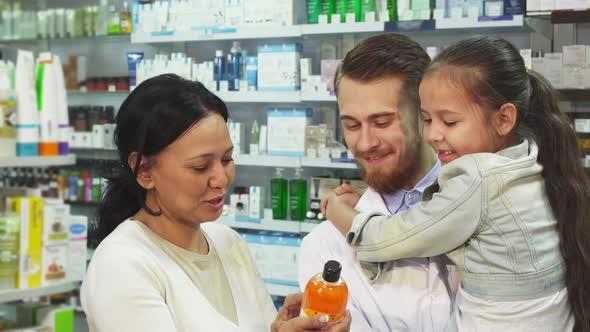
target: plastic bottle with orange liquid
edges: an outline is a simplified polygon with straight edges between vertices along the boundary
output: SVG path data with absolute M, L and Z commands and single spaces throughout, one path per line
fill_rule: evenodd
M 324 270 L 316 275 L 307 283 L 304 294 L 301 308 L 301 316 L 324 315 L 329 315 L 329 322 L 335 323 L 341 320 L 346 310 L 348 295 L 348 289 L 344 280 L 340 278 L 342 268 L 340 262 L 333 260 L 329 260 L 324 266 Z

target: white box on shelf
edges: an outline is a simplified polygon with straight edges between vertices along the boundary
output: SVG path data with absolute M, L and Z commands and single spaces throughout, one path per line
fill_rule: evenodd
M 92 132 L 80 132 L 79 135 L 79 147 L 82 148 L 92 148 L 93 146 L 93 144 L 92 137 L 93 139 Z
M 575 66 L 569 65 L 567 66 L 563 66 L 562 71 L 562 88 L 571 89 L 578 89 L 586 87 L 586 68 L 579 66 Z
M 300 59 L 300 73 L 301 79 L 303 82 L 303 79 L 307 78 L 312 75 L 312 59 L 308 58 L 304 58 Z
M 233 122 L 228 123 L 228 127 L 230 138 L 234 146 L 234 153 L 241 154 L 245 152 L 245 129 L 243 123 Z
M 528 69 L 532 69 L 532 50 L 530 49 L 521 49 L 520 52 L 520 54 L 524 61 L 525 67 Z
M 587 45 L 563 45 L 563 65 L 577 65 L 582 66 L 588 63 L 587 55 Z
M 114 140 L 114 133 L 116 125 L 114 124 L 105 124 L 103 125 L 104 135 L 104 148 L 107 149 L 114 149 L 116 148 Z
M 541 0 L 540 7 L 541 7 L 540 10 L 543 11 L 551 11 L 555 10 L 555 0 Z
M 67 264 L 68 262 L 68 244 L 60 244 L 58 245 L 53 245 L 43 246 L 42 255 L 42 286 L 46 286 L 66 280 L 67 275 L 66 272 L 68 268 Z
M 296 43 L 288 44 L 262 45 L 258 47 L 258 91 L 295 91 L 301 89 L 300 76 L 300 57 L 302 49 L 301 44 Z
M 268 112 L 268 118 L 267 122 L 268 130 L 268 155 L 297 156 L 305 156 L 305 128 L 311 123 L 312 109 L 293 109 L 277 108 Z
M 230 214 L 234 215 L 238 219 L 249 218 L 249 194 L 230 194 Z
M 50 245 L 67 243 L 68 239 L 68 234 L 70 210 L 70 206 L 62 202 L 64 201 L 57 199 L 44 199 L 43 204 L 43 245 Z
M 541 10 L 541 0 L 527 0 L 526 4 L 527 10 L 527 12 L 536 12 Z
M 244 4 L 245 0 L 225 0 L 225 7 L 224 18 L 226 27 L 240 27 L 244 25 Z
M 92 126 L 92 136 L 93 148 L 102 149 L 105 147 L 104 144 L 105 134 L 104 129 L 104 125 L 100 124 L 96 124 Z
M 69 240 L 68 263 L 67 275 L 69 280 L 83 280 L 86 272 L 87 250 L 88 222 L 88 217 L 80 215 L 71 215 L 69 218 L 69 225 L 68 230 Z
M 553 86 L 557 88 L 561 88 L 563 79 L 562 78 L 562 71 L 563 57 L 562 53 L 546 53 L 544 57 L 544 71 L 543 73 L 546 79 L 550 81 Z
M 265 194 L 264 187 L 256 186 L 251 186 L 249 190 L 249 218 L 259 220 L 263 219 L 264 215 L 264 202 Z

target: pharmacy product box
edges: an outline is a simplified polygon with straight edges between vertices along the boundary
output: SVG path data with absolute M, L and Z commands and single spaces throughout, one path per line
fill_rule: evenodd
M 295 156 L 305 156 L 305 141 L 306 127 L 311 124 L 312 109 L 294 109 L 278 108 L 269 111 L 267 120 L 268 130 L 268 155 Z
M 296 43 L 292 44 L 276 44 L 272 45 L 266 44 L 258 47 L 258 90 L 263 91 L 295 91 L 300 90 L 300 58 L 302 50 L 301 44 Z

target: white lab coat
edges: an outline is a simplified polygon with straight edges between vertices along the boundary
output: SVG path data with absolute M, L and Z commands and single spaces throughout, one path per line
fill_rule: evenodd
M 303 290 L 310 277 L 322 271 L 324 263 L 332 259 L 339 261 L 342 265 L 342 277 L 349 287 L 349 300 L 348 307 L 352 315 L 351 332 L 380 331 L 409 331 L 432 332 L 443 331 L 450 317 L 454 299 L 459 283 L 459 278 L 456 268 L 446 257 L 402 259 L 385 265 L 376 280 L 372 281 L 365 275 L 352 249 L 331 222 L 325 221 L 303 239 L 299 257 L 299 282 Z M 369 188 L 361 198 L 355 208 L 362 212 L 378 212 L 390 214 L 380 194 Z
M 232 293 L 238 317 L 239 326 L 227 319 L 214 308 L 186 274 L 160 247 L 149 238 L 135 222 L 127 220 L 105 239 L 97 249 L 90 265 L 81 290 L 82 305 L 87 315 L 91 332 L 124 332 L 219 331 L 230 332 L 245 331 L 250 332 L 269 331 L 276 314 L 272 301 L 266 290 L 244 241 L 236 232 L 225 226 L 213 223 L 205 223 L 201 226 L 215 248 L 225 270 Z

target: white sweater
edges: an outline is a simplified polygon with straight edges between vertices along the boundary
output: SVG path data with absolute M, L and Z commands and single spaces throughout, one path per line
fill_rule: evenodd
M 276 314 L 272 301 L 266 290 L 244 241 L 236 232 L 225 226 L 213 223 L 202 224 L 201 228 L 218 254 L 228 279 L 238 316 L 238 325 L 233 323 L 215 309 L 180 266 L 133 221 L 127 219 L 100 244 L 95 253 L 82 286 L 81 293 L 82 306 L 87 315 L 91 332 L 132 332 L 136 331 L 149 332 L 188 331 L 269 331 Z

